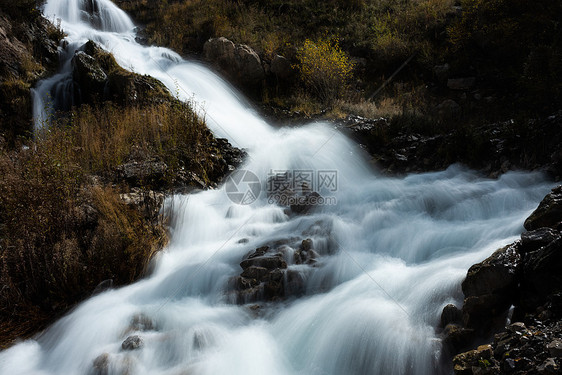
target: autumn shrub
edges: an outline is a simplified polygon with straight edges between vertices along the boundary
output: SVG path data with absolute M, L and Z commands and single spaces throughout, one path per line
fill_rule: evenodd
M 337 39 L 321 39 L 314 41 L 306 39 L 303 46 L 297 53 L 297 58 L 299 62 L 297 66 L 301 78 L 305 85 L 311 93 L 324 102 L 329 103 L 342 96 L 345 91 L 353 71 L 353 65 L 348 55 L 339 46 Z

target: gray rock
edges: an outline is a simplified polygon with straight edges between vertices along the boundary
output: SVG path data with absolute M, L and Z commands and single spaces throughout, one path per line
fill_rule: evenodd
M 223 37 L 216 38 L 210 39 L 204 44 L 203 49 L 204 57 L 208 60 L 212 62 L 218 63 L 220 67 L 226 68 L 235 61 L 235 44 L 231 41 Z
M 235 59 L 237 67 L 239 80 L 243 83 L 251 85 L 257 85 L 262 82 L 265 77 L 265 73 L 258 55 L 253 49 L 246 45 L 237 45 L 235 51 Z
M 209 39 L 204 45 L 203 50 L 205 59 L 215 64 L 224 72 L 245 86 L 255 86 L 261 83 L 265 77 L 265 72 L 262 65 L 261 60 L 257 53 L 250 47 L 246 45 L 236 45 L 231 41 L 223 37 Z
M 126 338 L 122 344 L 122 349 L 125 350 L 135 350 L 140 349 L 143 345 L 144 347 L 144 342 L 142 338 L 137 335 L 133 335 L 135 336 L 130 336 Z

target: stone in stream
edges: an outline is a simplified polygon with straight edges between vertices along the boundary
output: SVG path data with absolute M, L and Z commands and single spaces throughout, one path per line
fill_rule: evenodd
M 143 346 L 144 346 L 144 342 L 142 338 L 141 337 L 137 335 L 133 335 L 126 338 L 121 345 L 123 350 L 127 350 L 127 351 L 139 349 Z
M 440 321 L 442 327 L 446 327 L 449 324 L 457 324 L 461 322 L 462 320 L 462 311 L 454 305 L 453 304 L 449 304 L 444 307 L 442 312 Z
M 547 227 L 555 229 L 559 229 L 562 222 L 562 186 L 558 186 L 551 191 L 540 203 L 538 207 L 525 221 L 524 226 L 529 231 L 544 227 Z
M 275 241 L 269 245 L 260 247 L 245 257 L 240 264 L 243 272 L 232 280 L 232 285 L 235 290 L 235 301 L 241 304 L 259 301 L 277 301 L 289 297 L 299 296 L 305 293 L 305 286 L 308 270 L 312 270 L 319 256 L 313 249 L 313 241 L 309 237 L 302 240 L 295 238 Z M 304 265 L 304 268 L 289 269 L 289 265 Z
M 498 250 L 485 260 L 470 267 L 466 278 L 461 285 L 465 298 L 462 310 L 464 323 L 467 328 L 487 329 L 494 319 L 499 317 L 509 308 L 513 301 L 513 296 L 518 280 L 518 268 L 522 259 L 518 251 L 519 242 Z

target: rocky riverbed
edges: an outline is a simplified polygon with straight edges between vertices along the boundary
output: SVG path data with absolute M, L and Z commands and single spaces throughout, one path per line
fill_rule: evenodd
M 521 235 L 521 239 L 497 251 L 488 258 L 470 268 L 461 286 L 465 297 L 462 307 L 446 306 L 443 312 L 441 322 L 444 347 L 448 356 L 453 355 L 454 373 L 461 375 L 484 374 L 559 374 L 562 366 L 562 277 L 560 271 L 562 265 L 562 185 L 550 192 L 525 222 L 526 231 Z M 471 350 L 463 351 L 478 343 L 483 344 Z

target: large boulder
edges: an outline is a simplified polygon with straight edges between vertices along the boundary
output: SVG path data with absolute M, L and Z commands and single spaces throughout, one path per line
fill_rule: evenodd
M 519 244 L 518 242 L 498 250 L 483 262 L 473 265 L 469 270 L 466 278 L 461 285 L 465 298 L 463 309 L 463 321 L 466 327 L 480 329 L 489 329 L 490 325 L 507 310 L 512 303 L 517 288 L 519 269 L 521 258 L 518 250 Z
M 231 41 L 223 37 L 209 39 L 204 45 L 203 50 L 205 59 L 219 67 L 220 70 L 245 88 L 254 88 L 262 84 L 265 77 L 265 72 L 259 55 L 250 47 L 246 45 L 236 45 Z
M 512 289 L 516 283 L 517 267 L 521 260 L 521 257 L 518 250 L 519 244 L 517 243 L 499 249 L 489 257 L 483 261 L 470 267 L 468 271 L 467 276 L 462 283 L 462 291 L 466 297 L 490 294 L 504 294 Z
M 106 52 L 94 42 L 88 41 L 75 54 L 72 60 L 72 83 L 73 97 L 79 98 L 75 104 L 89 104 L 105 100 L 110 100 L 121 105 L 158 103 L 173 100 L 168 90 L 161 82 L 154 78 L 146 75 L 141 75 L 127 71 L 119 66 L 111 54 Z M 63 84 L 68 87 L 68 83 Z
M 262 301 L 277 301 L 292 297 L 297 297 L 304 294 L 306 282 L 310 272 L 316 267 L 317 260 L 320 256 L 314 249 L 314 242 L 309 238 L 299 241 L 298 237 L 278 241 L 258 248 L 246 256 L 239 265 L 243 270 L 239 276 L 233 278 L 232 282 L 233 290 L 233 302 L 241 304 Z M 290 267 L 298 264 L 298 268 Z
M 235 51 L 235 56 L 238 72 L 239 80 L 244 83 L 248 83 L 250 85 L 259 85 L 265 77 L 265 73 L 261 63 L 261 60 L 257 53 L 247 45 L 237 45 Z
M 233 42 L 224 37 L 210 39 L 205 43 L 203 49 L 204 57 L 208 60 L 219 65 L 221 68 L 226 69 L 235 61 L 235 51 L 236 47 Z
M 531 310 L 544 302 L 552 294 L 562 291 L 562 274 L 560 271 L 562 268 L 562 237 L 559 236 L 557 239 L 535 251 L 528 253 L 523 262 L 523 277 L 521 283 L 521 291 L 520 304 L 527 310 Z
M 97 99 L 102 99 L 104 88 L 108 79 L 106 72 L 101 67 L 96 59 L 82 51 L 77 51 L 71 62 L 73 71 L 72 75 L 74 80 L 80 87 L 80 96 L 83 102 L 90 102 Z
M 526 219 L 524 226 L 529 231 L 544 227 L 554 228 L 552 229 L 560 228 L 562 221 L 562 185 L 553 189 L 541 202 L 536 210 Z

